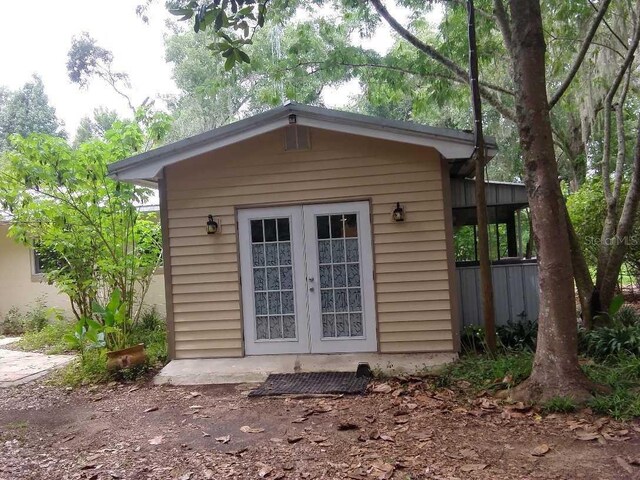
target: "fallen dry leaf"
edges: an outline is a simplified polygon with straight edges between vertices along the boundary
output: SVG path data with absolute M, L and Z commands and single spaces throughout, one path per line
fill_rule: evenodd
M 148 413 L 153 412 L 158 410 L 158 407 L 156 406 L 152 406 L 154 407 L 150 407 L 144 410 L 144 413 Z
M 262 465 L 258 473 L 258 474 L 260 478 L 264 478 L 270 474 L 273 470 L 273 467 L 263 464 Z
M 584 441 L 590 441 L 599 439 L 601 437 L 600 434 L 593 432 L 594 433 L 586 432 L 577 432 L 575 437 L 579 440 Z
M 239 429 L 243 432 L 246 433 L 250 433 L 254 434 L 257 433 L 261 433 L 265 431 L 265 429 L 263 428 L 256 428 L 248 426 L 243 426 Z
M 318 435 L 311 437 L 309 440 L 312 442 L 317 443 L 321 443 L 326 441 L 327 439 L 327 437 L 326 437 Z
M 294 444 L 302 440 L 304 438 L 301 436 L 289 436 L 291 437 L 287 437 L 287 442 L 291 444 Z
M 386 383 L 382 383 L 377 385 L 372 389 L 372 392 L 377 393 L 389 393 L 392 391 L 392 387 Z
M 302 423 L 308 420 L 308 417 L 300 417 L 295 419 L 290 423 Z
M 231 435 L 228 435 L 224 436 L 216 437 L 215 440 L 223 444 L 225 444 L 229 443 L 231 437 L 229 436 Z
M 633 468 L 625 459 L 620 456 L 616 456 L 616 461 L 627 473 L 631 474 L 635 473 Z
M 532 450 L 531 454 L 538 457 L 546 455 L 550 450 L 550 449 L 549 445 L 543 443 L 539 445 Z
M 348 421 L 340 421 L 337 427 L 337 429 L 342 431 L 347 430 L 353 430 L 360 429 L 358 425 L 352 422 Z
M 460 467 L 460 470 L 464 472 L 468 472 L 477 471 L 483 470 L 488 467 L 488 464 L 465 464 Z
M 163 443 L 164 436 L 163 435 L 159 435 L 148 440 L 148 443 L 152 445 L 158 445 L 162 443 Z

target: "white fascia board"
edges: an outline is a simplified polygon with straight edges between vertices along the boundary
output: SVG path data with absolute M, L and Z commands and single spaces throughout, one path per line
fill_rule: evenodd
M 468 158 L 472 155 L 474 148 L 469 142 L 459 141 L 449 138 L 441 138 L 428 136 L 425 134 L 419 134 L 388 128 L 378 128 L 367 126 L 362 126 L 350 123 L 340 123 L 333 121 L 328 121 L 319 119 L 307 118 L 298 115 L 296 124 L 315 128 L 340 132 L 355 135 L 429 147 L 436 149 L 440 154 L 446 158 Z

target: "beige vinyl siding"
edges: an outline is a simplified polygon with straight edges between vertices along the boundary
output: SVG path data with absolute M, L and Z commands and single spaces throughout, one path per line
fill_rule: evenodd
M 370 199 L 374 253 L 379 350 L 384 353 L 403 352 L 452 351 L 453 347 L 440 156 L 433 149 L 312 129 L 310 150 L 285 152 L 283 148 L 283 131 L 272 132 L 166 168 L 169 243 L 172 267 L 172 294 L 177 358 L 241 356 L 243 352 L 240 284 L 235 214 L 236 208 Z M 214 236 L 205 234 L 206 218 L 210 213 L 220 220 L 220 232 Z M 390 214 L 398 201 L 406 207 L 406 222 L 394 224 Z

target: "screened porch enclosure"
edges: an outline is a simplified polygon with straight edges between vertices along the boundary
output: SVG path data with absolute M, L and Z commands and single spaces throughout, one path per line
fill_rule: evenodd
M 503 325 L 509 322 L 536 321 L 538 314 L 538 269 L 531 232 L 527 196 L 524 184 L 487 182 L 486 189 L 489 229 L 489 246 L 492 271 L 496 325 Z M 456 270 L 459 293 L 459 306 L 462 326 L 484 324 L 478 256 L 477 219 L 475 200 L 475 181 L 468 179 L 451 179 L 452 211 L 456 259 Z

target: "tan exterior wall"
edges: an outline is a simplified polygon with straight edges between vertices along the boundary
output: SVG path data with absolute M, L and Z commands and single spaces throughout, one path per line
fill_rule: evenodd
M 433 149 L 314 129 L 311 133 L 311 150 L 284 152 L 284 132 L 280 130 L 165 168 L 166 197 L 171 264 L 170 280 L 175 334 L 175 358 L 242 356 L 243 352 L 241 306 L 235 212 L 242 207 L 358 200 L 370 199 L 372 212 L 379 350 L 384 353 L 446 351 L 454 350 L 452 333 L 441 158 Z M 221 219 L 221 233 L 206 235 L 205 224 L 208 213 Z M 399 200 L 406 208 L 406 222 L 394 224 L 390 215 Z
M 11 307 L 17 307 L 24 312 L 34 305 L 38 298 L 42 298 L 46 305 L 61 308 L 71 317 L 70 303 L 67 296 L 59 293 L 56 287 L 43 281 L 42 276 L 33 274 L 32 253 L 30 249 L 17 243 L 7 236 L 9 226 L 3 223 L 0 227 L 0 322 Z M 158 272 L 154 277 L 146 297 L 146 304 L 150 306 L 155 305 L 159 312 L 164 315 L 165 305 L 165 298 L 162 272 Z

